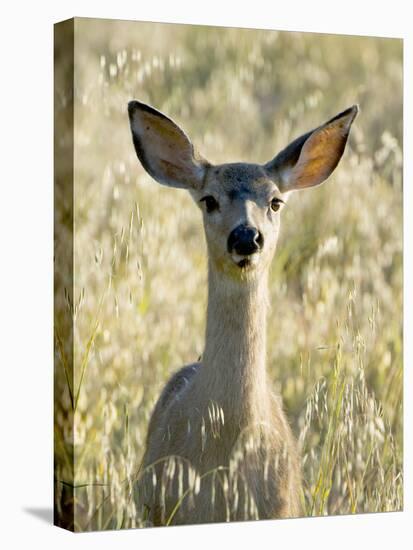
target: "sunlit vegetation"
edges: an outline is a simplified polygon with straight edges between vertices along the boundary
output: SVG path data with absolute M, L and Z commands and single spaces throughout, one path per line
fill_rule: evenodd
M 67 375 L 70 350 L 57 316 L 56 330 L 57 348 L 56 467 L 58 499 L 63 514 L 69 497 L 75 500 L 75 530 L 116 529 L 143 525 L 144 517 L 133 496 L 151 410 L 166 380 L 179 366 L 195 361 L 203 352 L 206 294 L 206 250 L 200 214 L 185 191 L 164 188 L 151 180 L 138 162 L 131 141 L 126 105 L 131 98 L 150 103 L 179 122 L 200 150 L 211 162 L 247 161 L 264 163 L 294 138 L 356 102 L 361 108 L 340 166 L 324 186 L 292 196 L 282 215 L 281 235 L 271 275 L 268 347 L 268 369 L 275 387 L 283 397 L 285 408 L 302 450 L 306 515 L 344 514 L 396 510 L 403 508 L 402 435 L 402 46 L 399 40 L 265 31 L 86 20 L 76 20 L 74 216 L 75 220 L 74 295 L 62 280 L 56 308 L 69 311 L 74 323 L 74 379 Z M 74 477 L 69 463 L 74 454 Z M 74 417 L 74 432 L 69 424 Z

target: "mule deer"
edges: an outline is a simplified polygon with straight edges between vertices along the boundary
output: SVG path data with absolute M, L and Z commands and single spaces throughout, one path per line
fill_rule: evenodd
M 282 408 L 281 397 L 272 393 L 266 370 L 266 327 L 268 270 L 277 244 L 281 212 L 290 192 L 321 184 L 335 169 L 344 151 L 351 125 L 358 111 L 357 106 L 353 106 L 294 141 L 266 164 L 234 163 L 213 165 L 197 154 L 185 133 L 170 119 L 153 108 L 137 101 L 130 101 L 128 108 L 133 140 L 138 158 L 147 172 L 160 184 L 188 190 L 202 212 L 208 252 L 208 300 L 205 347 L 201 362 L 184 367 L 172 376 L 164 388 L 151 416 L 142 468 L 139 498 L 146 511 L 146 519 L 150 525 L 194 523 L 248 519 L 293 517 L 301 515 L 301 469 L 297 445 Z

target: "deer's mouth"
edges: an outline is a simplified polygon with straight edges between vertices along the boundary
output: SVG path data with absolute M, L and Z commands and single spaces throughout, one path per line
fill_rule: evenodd
M 258 262 L 258 254 L 256 253 L 249 255 L 240 255 L 235 253 L 231 255 L 234 262 L 240 269 L 250 269 L 254 267 L 255 267 Z

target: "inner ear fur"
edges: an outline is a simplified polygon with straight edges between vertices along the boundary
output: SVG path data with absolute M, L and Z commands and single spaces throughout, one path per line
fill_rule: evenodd
M 351 126 L 359 110 L 356 104 L 340 113 L 319 127 L 301 136 L 292 142 L 273 159 L 264 166 L 269 176 L 277 180 L 282 192 L 286 192 L 319 185 L 329 177 L 339 162 L 345 149 Z
M 183 130 L 172 120 L 149 105 L 136 101 L 131 101 L 128 105 L 128 111 L 134 146 L 138 157 L 143 167 L 155 180 L 164 185 L 180 188 L 191 189 L 198 189 L 202 187 L 205 174 L 208 163 L 194 151 L 193 145 Z

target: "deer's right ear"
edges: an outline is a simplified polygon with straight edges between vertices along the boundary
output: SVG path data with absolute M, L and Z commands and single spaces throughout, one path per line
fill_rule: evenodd
M 286 192 L 316 186 L 326 180 L 336 167 L 344 151 L 349 134 L 351 126 L 358 112 L 358 106 L 354 105 L 348 109 L 340 113 L 321 126 L 296 139 L 282 151 L 271 161 L 267 163 L 264 167 L 268 174 L 276 179 L 281 191 Z
M 131 101 L 128 105 L 128 111 L 134 146 L 138 157 L 144 168 L 155 180 L 164 185 L 180 188 L 191 189 L 198 189 L 202 187 L 208 162 L 195 155 L 193 146 L 186 134 L 170 119 L 150 106 L 136 101 Z

